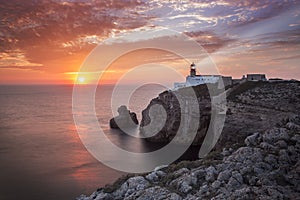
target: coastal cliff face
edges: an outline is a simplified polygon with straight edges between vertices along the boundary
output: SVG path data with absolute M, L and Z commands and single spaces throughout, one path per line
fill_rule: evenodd
M 147 174 L 131 175 L 120 179 L 113 184 L 99 189 L 89 196 L 81 195 L 77 200 L 106 199 L 179 199 L 285 199 L 297 199 L 300 195 L 300 92 L 300 83 L 295 81 L 273 83 L 265 82 L 248 82 L 233 87 L 227 99 L 228 108 L 224 128 L 215 148 L 203 159 L 192 161 L 183 161 Z M 174 105 L 176 108 L 176 101 L 170 92 L 164 92 L 157 98 L 153 100 L 143 113 L 143 125 L 147 124 L 151 118 L 147 118 L 149 107 L 157 102 L 168 108 L 166 115 L 170 117 L 169 122 L 175 123 L 179 114 L 178 110 L 174 111 Z M 172 126 L 166 125 L 158 135 L 149 139 L 155 142 L 171 140 L 172 136 Z M 206 101 L 208 96 L 199 96 L 199 100 Z M 207 110 L 206 115 L 208 120 L 211 114 Z M 206 108 L 205 102 L 199 109 Z M 205 126 L 199 129 L 204 130 Z
M 142 111 L 142 118 L 140 126 L 140 133 L 146 136 L 149 136 L 149 132 L 155 132 L 156 134 L 152 136 L 147 138 L 148 141 L 155 142 L 169 142 L 173 139 L 176 134 L 180 136 L 176 142 L 180 143 L 185 141 L 185 136 L 190 133 L 188 131 L 180 130 L 180 123 L 184 124 L 184 120 L 185 115 L 192 117 L 193 107 L 191 105 L 191 109 L 182 114 L 186 109 L 180 107 L 183 106 L 188 107 L 187 105 L 197 104 L 198 113 L 202 113 L 196 118 L 199 122 L 197 129 L 197 134 L 192 144 L 198 144 L 202 143 L 204 137 L 208 127 L 210 121 L 211 115 L 211 102 L 209 93 L 208 89 L 206 85 L 198 85 L 200 86 L 191 87 L 189 91 L 185 88 L 174 91 L 166 91 L 162 93 L 156 98 L 151 100 L 150 104 L 148 105 L 146 109 Z M 160 125 L 155 124 L 151 124 L 151 120 L 157 120 L 160 122 L 164 123 L 160 130 L 155 129 Z M 158 105 L 162 106 L 161 109 L 157 109 L 151 116 L 151 109 Z M 181 103 L 179 102 L 178 98 L 181 98 Z M 218 87 L 215 85 L 210 85 L 213 87 Z M 187 122 L 191 124 L 191 121 Z M 165 117 L 166 120 L 162 119 Z
M 227 101 L 227 112 L 226 119 L 220 139 L 216 146 L 217 149 L 220 150 L 225 147 L 238 146 L 248 135 L 258 131 L 264 131 L 273 127 L 282 119 L 291 117 L 299 113 L 300 107 L 300 93 L 300 82 L 285 81 L 287 82 L 246 82 L 229 89 Z M 146 139 L 152 142 L 170 142 L 177 133 L 181 119 L 180 106 L 176 97 L 181 94 L 186 96 L 184 88 L 177 91 L 166 91 L 160 94 L 157 98 L 153 99 L 147 107 L 142 113 L 141 128 L 141 133 L 144 133 L 144 128 L 152 121 L 148 111 L 154 106 L 158 104 L 163 105 L 166 111 L 167 120 L 162 129 L 155 135 Z M 201 145 L 204 138 L 211 119 L 211 99 L 206 85 L 193 86 L 199 106 L 200 119 L 197 134 L 193 142 L 194 145 Z M 160 116 L 160 113 L 156 113 L 155 116 Z

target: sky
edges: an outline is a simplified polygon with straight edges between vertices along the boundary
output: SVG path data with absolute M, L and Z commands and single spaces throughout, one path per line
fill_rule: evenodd
M 205 71 L 206 64 L 204 57 L 199 56 L 206 52 L 215 64 L 220 74 L 232 76 L 238 78 L 247 73 L 266 73 L 268 78 L 300 79 L 300 0 L 222 0 L 218 1 L 198 0 L 108 0 L 97 1 L 91 0 L 0 0 L 0 84 L 72 84 L 76 78 L 83 83 L 88 83 L 90 72 L 78 73 L 80 67 L 89 60 L 91 54 L 97 54 L 96 62 L 102 63 L 105 58 L 106 49 L 101 51 L 94 50 L 108 41 L 118 41 L 116 45 L 112 42 L 112 56 L 114 48 L 127 47 L 134 43 L 146 43 L 161 44 L 168 40 L 173 40 L 171 47 L 181 48 L 192 55 L 191 48 L 177 41 L 175 35 L 166 35 L 154 34 L 143 37 L 146 33 L 160 29 L 167 29 L 185 35 L 195 41 L 203 48 L 202 52 L 195 51 L 192 60 L 202 63 L 196 67 L 198 72 Z M 112 83 L 134 68 L 149 62 L 171 66 L 185 77 L 189 73 L 188 62 L 179 59 L 170 52 L 150 49 L 143 49 L 121 56 L 105 69 L 104 83 Z M 144 79 L 156 76 L 150 72 L 145 74 L 140 72 L 139 78 Z M 179 77 L 168 78 L 160 76 L 167 81 L 181 81 Z

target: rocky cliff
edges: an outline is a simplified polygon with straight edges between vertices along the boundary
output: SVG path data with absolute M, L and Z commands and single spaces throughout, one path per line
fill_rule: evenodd
M 229 89 L 227 101 L 227 112 L 226 119 L 222 133 L 216 147 L 219 151 L 224 147 L 228 147 L 234 145 L 238 147 L 245 138 L 250 134 L 257 131 L 264 131 L 273 127 L 283 119 L 291 117 L 299 113 L 300 107 L 300 96 L 300 83 L 296 81 L 284 81 L 282 82 L 246 82 Z M 186 95 L 186 88 L 176 91 L 166 91 L 162 93 L 156 98 L 152 100 L 142 114 L 141 127 L 141 131 L 143 134 L 143 127 L 148 125 L 151 121 L 149 110 L 154 106 L 158 104 L 163 105 L 166 111 L 167 120 L 162 129 L 155 135 L 147 139 L 152 142 L 170 142 L 178 131 L 181 118 L 180 107 L 176 96 L 180 95 Z M 198 131 L 193 143 L 195 145 L 201 145 L 210 122 L 212 109 L 211 104 L 211 97 L 207 88 L 204 84 L 198 86 L 192 87 L 196 94 L 199 107 L 200 117 Z M 216 89 L 217 93 L 211 95 L 213 96 L 219 93 Z M 156 116 L 160 116 L 160 113 L 156 113 Z
M 124 199 L 129 200 L 138 199 L 142 200 L 157 199 L 174 199 L 178 200 L 185 199 L 270 199 L 298 199 L 300 194 L 300 116 L 297 116 L 292 119 L 288 120 L 279 127 L 270 129 L 266 131 L 254 133 L 246 138 L 242 146 L 236 150 L 224 148 L 222 152 L 217 154 L 211 155 L 202 160 L 186 162 L 182 162 L 164 169 L 154 171 L 148 174 L 133 176 L 118 182 L 114 185 L 99 189 L 88 197 L 83 195 L 77 198 L 79 200 Z
M 222 134 L 216 146 L 210 154 L 201 160 L 189 161 L 184 161 L 147 174 L 129 175 L 121 179 L 112 185 L 99 189 L 90 196 L 81 195 L 78 200 L 105 199 L 297 199 L 300 195 L 300 106 L 300 83 L 288 81 L 272 83 L 266 82 L 248 82 L 232 87 L 226 102 L 228 107 L 225 124 Z M 149 106 L 159 103 L 171 111 L 177 103 L 171 92 L 165 92 L 151 102 Z M 160 134 L 166 135 L 167 137 L 152 137 L 153 141 L 167 140 L 172 127 L 165 126 Z M 169 114 L 170 121 L 175 125 L 176 117 L 179 113 Z M 150 123 L 146 116 L 142 123 Z M 208 119 L 211 111 L 206 111 Z M 209 98 L 197 96 L 202 100 Z M 203 105 L 199 109 L 207 107 Z M 147 110 L 143 115 L 147 116 Z
M 262 132 L 276 126 L 286 119 L 293 117 L 300 114 L 300 104 L 296 102 L 300 102 L 300 82 L 296 81 L 284 81 L 282 82 L 249 82 L 236 86 L 230 94 L 227 99 L 228 112 L 227 112 L 225 124 L 220 138 L 216 146 L 216 149 L 220 150 L 225 147 L 238 147 L 244 140 L 247 136 L 255 132 Z
M 156 98 L 151 100 L 150 104 L 148 105 L 146 109 L 142 111 L 142 118 L 140 126 L 140 133 L 148 137 L 147 140 L 153 142 L 170 142 L 176 134 L 178 138 L 178 143 L 182 142 L 186 140 L 185 136 L 189 134 L 189 130 L 182 130 L 188 125 L 183 125 L 185 118 L 192 117 L 195 107 L 198 112 L 193 114 L 199 113 L 196 119 L 199 124 L 197 128 L 197 134 L 192 144 L 198 144 L 202 143 L 203 139 L 208 128 L 209 123 L 211 118 L 211 101 L 208 88 L 205 84 L 193 87 L 180 89 L 175 91 L 166 91 L 162 93 Z M 188 123 L 191 124 L 193 119 L 188 119 Z M 160 109 L 152 109 L 158 107 L 156 106 L 161 106 Z M 209 85 L 212 87 L 217 87 L 217 85 Z M 155 110 L 155 111 L 151 113 L 151 109 Z M 192 105 L 196 104 L 196 106 Z M 162 125 L 159 123 L 163 123 Z

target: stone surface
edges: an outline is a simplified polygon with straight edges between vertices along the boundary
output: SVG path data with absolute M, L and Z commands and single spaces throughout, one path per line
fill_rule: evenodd
M 157 182 L 166 175 L 166 173 L 162 171 L 161 171 L 157 170 L 159 171 L 154 171 L 150 173 L 146 176 L 146 179 L 150 181 L 151 182 Z
M 252 146 L 252 142 L 260 142 L 258 140 L 262 139 L 258 133 L 261 133 L 276 126 L 283 122 L 285 126 L 281 126 L 282 135 L 273 139 L 277 140 L 281 137 L 287 137 L 284 133 L 285 129 L 294 130 L 300 130 L 297 124 L 293 122 L 284 123 L 284 119 L 295 116 L 300 109 L 300 104 L 295 104 L 295 102 L 300 102 L 300 82 L 294 82 L 270 83 L 266 82 L 248 83 L 247 82 L 237 87 L 233 88 L 227 99 L 227 110 L 230 110 L 231 115 L 226 115 L 226 119 L 221 136 L 215 148 L 220 151 L 225 147 L 229 148 L 233 147 L 232 144 L 239 144 L 243 143 L 247 136 L 257 133 L 245 143 Z M 189 136 L 189 131 L 179 131 L 179 126 L 182 122 L 180 105 L 177 96 L 186 95 L 188 89 L 184 89 L 177 91 L 166 91 L 160 94 L 157 98 L 153 99 L 147 107 L 142 113 L 142 117 L 140 129 L 142 133 L 149 136 L 148 140 L 152 142 L 168 142 L 172 140 L 175 135 L 179 133 L 178 142 L 183 142 L 186 140 L 185 136 Z M 198 102 L 200 114 L 199 125 L 196 136 L 192 143 L 195 145 L 201 145 L 205 136 L 211 117 L 211 101 L 209 93 L 205 85 L 193 87 L 197 97 L 197 101 L 186 99 L 191 104 Z M 148 127 L 151 122 L 165 112 L 167 122 L 155 131 L 156 135 L 152 132 L 155 127 Z M 150 110 L 158 105 L 162 106 L 154 115 L 157 117 L 151 117 Z M 181 132 L 185 133 L 180 135 Z
M 158 97 L 152 100 L 145 110 L 142 111 L 142 119 L 140 125 L 140 133 L 148 137 L 147 140 L 153 142 L 169 142 L 176 136 L 176 141 L 172 141 L 179 143 L 193 142 L 194 145 L 202 144 L 204 138 L 210 121 L 211 111 L 211 105 L 210 96 L 206 84 L 193 87 L 185 88 L 174 91 L 167 91 L 160 93 Z M 195 138 L 190 134 L 195 133 Z M 199 108 L 196 111 L 195 108 Z M 195 139 L 192 141 L 189 139 Z
M 215 167 L 211 166 L 207 168 L 206 171 L 206 175 L 205 180 L 209 182 L 213 182 L 214 181 L 217 174 L 217 169 L 216 171 Z
M 252 146 L 253 144 L 253 146 L 258 144 L 259 142 L 260 144 L 261 138 L 261 134 L 259 133 L 254 133 L 254 134 L 250 136 L 245 139 L 245 144 L 248 146 Z
M 136 127 L 138 125 L 138 121 L 137 118 L 136 113 L 132 112 L 129 111 L 125 105 L 123 105 L 119 107 L 118 110 L 119 115 L 111 119 L 110 120 L 109 125 L 110 123 L 110 128 L 116 129 L 120 129 L 124 130 L 128 128 Z
M 140 176 L 136 176 L 136 177 L 129 178 L 128 180 L 121 185 L 121 187 L 114 192 L 113 193 L 114 198 L 119 199 L 125 198 L 129 196 L 138 191 L 144 190 L 150 186 L 150 184 L 144 177 Z
M 299 148 L 300 140 L 299 133 L 293 130 L 277 128 L 274 128 L 261 133 L 264 139 L 260 140 L 257 133 L 249 136 L 245 139 L 245 146 L 240 147 L 229 155 L 225 155 L 221 163 L 208 166 L 202 165 L 196 168 L 181 168 L 174 171 L 163 171 L 169 169 L 166 168 L 143 175 L 132 177 L 127 180 L 112 192 L 106 193 L 102 189 L 94 193 L 88 197 L 83 195 L 80 196 L 76 199 L 83 200 L 87 200 L 98 199 L 96 200 L 124 199 L 128 200 L 139 199 L 212 199 L 216 200 L 223 199 L 297 199 L 300 195 L 300 161 Z M 272 148 L 266 148 L 267 144 L 273 146 L 284 140 L 284 148 L 274 152 Z M 299 120 L 292 123 L 300 124 L 300 117 Z
M 229 169 L 227 170 L 221 171 L 218 176 L 217 180 L 221 182 L 227 182 L 231 176 L 231 170 Z

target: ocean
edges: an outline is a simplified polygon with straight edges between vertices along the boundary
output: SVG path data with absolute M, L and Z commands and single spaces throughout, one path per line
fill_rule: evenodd
M 104 165 L 91 156 L 82 143 L 78 135 L 74 124 L 72 112 L 72 94 L 73 86 L 69 85 L 1 85 L 0 91 L 0 200 L 29 199 L 40 199 L 47 200 L 74 199 L 81 194 L 90 194 L 98 188 L 110 183 L 126 173 L 114 170 Z M 104 132 L 111 141 L 121 147 L 128 150 L 138 152 L 147 152 L 159 147 L 148 143 L 141 139 L 137 139 L 133 137 L 129 137 L 117 130 L 110 130 L 108 121 L 113 115 L 110 105 L 111 101 L 111 93 L 113 86 L 107 85 L 105 86 L 100 86 L 95 97 L 95 106 L 99 122 Z M 137 113 L 140 121 L 141 118 L 141 111 L 147 106 L 151 99 L 155 97 L 167 88 L 160 85 L 151 84 L 142 87 L 136 90 L 132 95 L 129 101 L 129 109 Z M 125 94 L 129 92 L 124 85 L 121 91 Z

